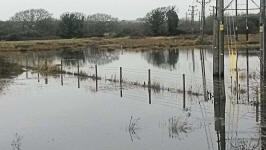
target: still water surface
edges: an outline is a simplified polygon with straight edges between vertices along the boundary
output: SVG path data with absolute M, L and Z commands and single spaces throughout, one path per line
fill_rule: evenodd
M 1 68 L 0 73 L 0 116 L 1 120 L 0 127 L 0 149 L 47 150 L 81 150 L 85 149 L 102 150 L 118 150 L 122 149 L 133 150 L 169 150 L 180 149 L 189 150 L 200 149 L 204 150 L 209 149 L 262 149 L 266 142 L 262 131 L 265 123 L 260 120 L 266 115 L 260 112 L 261 107 L 256 103 L 260 101 L 259 92 L 260 83 L 259 75 L 260 61 L 255 51 L 250 52 L 248 58 L 245 53 L 240 53 L 239 58 L 238 69 L 235 69 L 235 58 L 227 53 L 225 57 L 226 68 L 224 81 L 214 82 L 212 75 L 212 51 L 208 49 L 178 49 L 155 51 L 140 51 L 136 52 L 123 50 L 109 51 L 102 51 L 89 48 L 84 50 L 76 51 L 67 50 L 44 52 L 0 53 Z M 97 75 L 102 78 L 97 82 L 93 79 L 80 79 L 76 76 L 68 74 L 50 76 L 37 73 L 29 69 L 46 63 L 50 65 L 60 65 L 62 60 L 63 70 L 70 72 L 77 72 L 79 65 L 79 71 L 91 76 L 95 76 L 95 64 L 97 64 Z M 164 89 L 152 89 L 150 99 L 148 88 L 141 86 L 148 83 L 148 69 L 151 69 L 151 82 Z M 121 89 L 119 82 L 111 82 L 107 79 L 119 80 L 120 67 L 122 67 L 123 84 Z M 236 71 L 239 70 L 240 93 L 236 93 Z M 183 91 L 183 74 L 185 74 L 186 93 L 184 102 Z M 223 88 L 226 93 L 220 93 Z

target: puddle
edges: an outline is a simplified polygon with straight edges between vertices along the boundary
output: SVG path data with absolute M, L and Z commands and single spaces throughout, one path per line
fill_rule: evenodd
M 8 53 L 0 53 L 0 117 L 2 121 L 0 125 L 0 149 L 42 150 L 53 149 L 62 149 L 66 150 L 79 149 L 110 150 L 125 149 L 129 150 L 142 149 L 160 150 L 165 149 L 216 149 L 220 150 L 231 149 L 263 149 L 266 144 L 265 120 L 264 105 L 259 105 L 260 98 L 260 81 L 259 77 L 260 61 L 255 50 L 250 52 L 249 57 L 244 53 L 240 53 L 238 69 L 235 68 L 235 57 L 229 54 L 225 55 L 225 76 L 224 80 L 213 79 L 212 70 L 212 50 L 206 49 L 176 49 L 156 51 L 140 51 L 136 52 L 123 50 L 109 51 L 103 51 L 89 48 L 81 51 L 71 51 L 67 50 L 42 52 Z M 59 67 L 59 72 L 53 75 L 36 71 L 42 65 Z M 185 77 L 185 94 L 183 84 L 183 73 Z M 95 65 L 97 65 L 97 74 L 98 80 L 96 80 L 96 70 Z M 150 68 L 150 85 L 148 72 Z M 237 78 L 236 70 L 238 70 L 239 78 Z

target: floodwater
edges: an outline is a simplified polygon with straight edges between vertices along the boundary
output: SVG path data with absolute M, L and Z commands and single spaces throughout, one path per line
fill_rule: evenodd
M 261 111 L 264 107 L 258 104 L 261 100 L 260 89 L 260 60 L 256 50 L 250 50 L 248 57 L 245 52 L 239 54 L 237 64 L 235 55 L 225 54 L 225 75 L 224 80 L 213 79 L 212 70 L 212 49 L 177 49 L 154 51 L 129 51 L 125 50 L 105 51 L 89 48 L 84 50 L 74 51 L 69 50 L 41 52 L 0 53 L 0 116 L 1 120 L 0 127 L 0 149 L 7 150 L 82 150 L 86 149 L 99 150 L 172 150 L 176 149 L 191 150 L 259 149 L 263 149 L 266 145 L 265 132 L 265 120 L 266 114 Z M 62 73 L 51 75 L 37 72 L 32 69 L 44 65 L 56 65 L 67 73 Z M 149 68 L 152 88 L 148 88 L 148 72 Z M 122 81 L 120 85 L 120 67 L 122 67 Z M 78 74 L 86 74 L 89 78 L 79 76 Z M 97 64 L 97 74 L 98 80 L 96 80 L 96 68 Z M 185 96 L 184 91 L 183 81 L 185 85 Z M 185 74 L 185 81 L 182 79 Z

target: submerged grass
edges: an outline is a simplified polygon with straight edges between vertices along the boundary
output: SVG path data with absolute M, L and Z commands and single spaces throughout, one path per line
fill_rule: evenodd
M 191 131 L 192 129 L 191 125 L 189 124 L 188 123 L 186 120 L 182 120 L 181 118 L 173 117 L 169 119 L 168 124 L 169 136 L 170 138 L 174 138 L 182 136 L 182 135 L 187 133 Z
M 43 64 L 37 67 L 28 67 L 25 69 L 29 70 L 29 69 L 36 73 L 41 73 L 39 74 L 43 75 L 55 76 L 61 73 L 66 73 L 65 71 L 61 71 L 60 67 L 56 65 L 47 65 Z
M 154 93 L 164 92 L 179 93 L 183 93 L 183 90 L 174 88 L 167 87 L 162 85 L 161 83 L 157 81 L 153 81 L 150 86 L 151 90 L 153 90 Z M 124 86 L 134 86 L 138 87 L 149 88 L 149 85 L 145 82 L 134 81 L 130 81 L 126 79 L 123 79 L 122 84 Z M 118 83 L 121 81 L 117 79 L 116 80 L 116 76 L 111 76 L 111 78 L 105 78 L 105 81 L 108 81 L 112 83 Z M 197 92 L 190 90 L 189 90 L 185 92 L 189 95 L 196 96 L 201 96 L 203 95 L 199 92 Z

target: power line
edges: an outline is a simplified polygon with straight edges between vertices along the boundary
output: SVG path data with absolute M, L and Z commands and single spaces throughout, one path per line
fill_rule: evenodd
M 201 6 L 201 25 L 200 29 L 201 33 L 201 40 L 202 42 L 204 37 L 204 33 L 206 22 L 206 5 L 212 1 L 210 0 L 208 0 L 206 3 L 206 0 L 200 0 L 202 1 L 197 0 L 197 1 Z
M 194 5 L 190 5 L 189 7 L 191 8 L 187 11 L 191 12 L 188 14 L 191 15 L 191 31 L 193 35 L 194 33 L 194 27 L 195 15 L 196 15 L 195 11 L 197 11 L 196 8 L 198 6 Z

